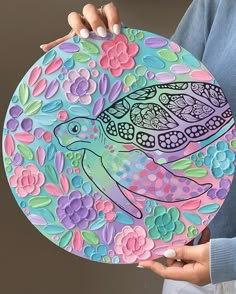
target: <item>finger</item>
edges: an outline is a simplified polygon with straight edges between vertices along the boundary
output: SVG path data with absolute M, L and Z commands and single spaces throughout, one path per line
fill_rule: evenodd
M 83 38 L 88 38 L 89 36 L 89 31 L 85 24 L 84 23 L 82 18 L 80 14 L 76 12 L 71 12 L 68 16 L 68 22 L 71 27 L 77 34 Z
M 181 280 L 190 281 L 191 279 L 191 277 L 194 273 L 194 269 L 192 264 L 188 265 L 187 266 L 180 262 L 178 266 L 167 267 L 162 264 L 158 262 L 150 261 L 144 261 L 146 262 L 141 262 L 139 265 L 145 268 L 147 268 L 151 270 L 155 273 L 166 279 Z M 190 274 L 191 272 L 191 276 Z
M 206 227 L 202 232 L 201 237 L 198 243 L 199 244 L 203 244 L 209 242 L 210 238 L 210 231 L 208 227 Z
M 102 37 L 106 37 L 107 34 L 106 27 L 102 19 L 101 15 L 98 11 L 95 6 L 91 4 L 88 4 L 84 6 L 83 10 L 83 14 L 86 19 L 90 25 L 93 31 L 95 31 L 97 34 L 98 35 Z
M 113 4 L 115 3 L 111 3 L 113 2 L 107 4 L 103 7 L 102 12 L 106 18 L 107 19 L 108 27 L 110 31 L 116 34 L 119 34 L 120 32 L 121 27 L 121 23 L 118 8 Z
M 63 37 L 51 42 L 50 43 L 41 45 L 40 48 L 45 52 L 49 51 L 51 49 L 61 43 L 75 36 L 77 34 L 72 30 L 70 33 Z
M 169 249 L 164 252 L 164 256 L 168 258 L 172 258 L 180 260 L 191 260 L 198 261 L 200 256 L 199 251 L 201 251 L 201 246 L 204 246 L 202 245 L 198 245 L 196 246 L 184 246 L 172 248 Z

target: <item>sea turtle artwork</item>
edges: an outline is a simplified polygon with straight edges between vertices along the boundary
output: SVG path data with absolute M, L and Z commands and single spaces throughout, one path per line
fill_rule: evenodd
M 5 119 L 3 134 L 3 159 L 8 182 L 16 201 L 30 222 L 45 236 L 55 244 L 76 255 L 93 261 L 114 264 L 137 263 L 144 260 L 160 258 L 168 247 L 187 244 L 205 228 L 218 212 L 228 194 L 235 170 L 236 131 L 230 106 L 220 86 L 206 67 L 186 50 L 167 38 L 137 29 L 125 28 L 118 36 L 108 33 L 107 38 L 100 38 L 91 31 L 89 39 L 72 38 L 52 49 L 39 59 L 25 75 L 13 94 Z

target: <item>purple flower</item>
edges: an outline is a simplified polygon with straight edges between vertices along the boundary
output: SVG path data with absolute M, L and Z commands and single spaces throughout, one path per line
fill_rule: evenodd
M 58 202 L 58 206 L 56 212 L 61 222 L 65 228 L 70 229 L 74 228 L 76 226 L 83 230 L 88 228 L 90 222 L 96 219 L 96 212 L 93 207 L 94 199 L 89 195 L 84 195 L 83 197 L 79 191 L 72 191 L 69 196 L 63 196 L 59 197 Z

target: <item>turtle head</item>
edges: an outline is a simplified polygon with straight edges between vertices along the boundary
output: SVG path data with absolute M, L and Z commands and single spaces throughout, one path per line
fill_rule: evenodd
M 95 137 L 93 136 L 95 122 L 94 120 L 82 117 L 78 117 L 71 120 L 61 124 L 55 127 L 54 132 L 55 135 L 58 140 L 60 145 L 67 148 L 68 149 L 73 151 L 82 149 L 87 148 L 89 148 L 89 144 L 91 143 L 91 138 Z

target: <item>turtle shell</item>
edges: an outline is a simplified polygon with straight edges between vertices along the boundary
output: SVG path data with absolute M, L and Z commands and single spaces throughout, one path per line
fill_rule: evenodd
M 183 149 L 192 142 L 204 141 L 212 137 L 216 138 L 222 135 L 220 131 L 232 118 L 232 113 L 222 90 L 219 86 L 213 84 L 200 82 L 184 82 L 176 83 L 158 84 L 143 88 L 136 91 L 115 102 L 101 113 L 98 117 L 102 124 L 104 131 L 108 137 L 117 142 L 126 143 L 132 142 L 142 149 L 154 151 L 159 150 L 163 152 L 175 152 Z M 197 146 L 195 143 L 195 148 L 190 151 L 197 151 Z

